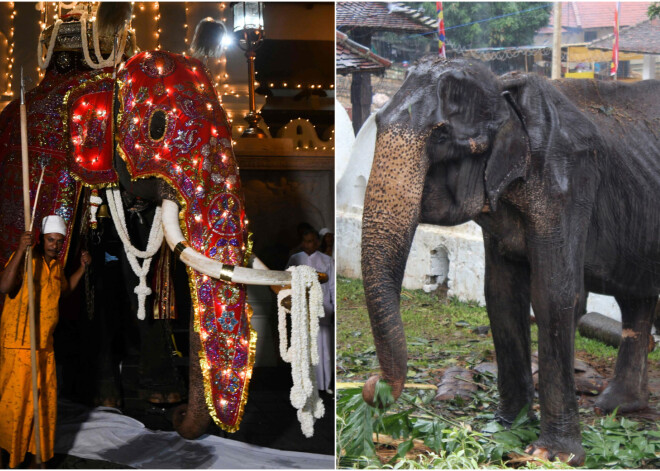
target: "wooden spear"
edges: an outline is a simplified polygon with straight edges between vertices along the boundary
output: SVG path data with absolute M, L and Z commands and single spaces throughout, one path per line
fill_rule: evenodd
M 40 430 L 38 379 L 38 370 L 36 350 L 36 333 L 35 310 L 34 288 L 32 256 L 32 248 L 28 247 L 26 251 L 27 278 L 28 288 L 28 304 L 30 339 L 31 362 L 32 370 L 32 388 L 34 412 L 34 427 L 36 454 L 35 458 L 38 465 L 42 464 L 42 458 L 40 438 Z M 27 129 L 27 118 L 24 91 L 23 71 L 21 67 L 20 121 L 22 164 L 23 189 L 24 203 L 24 214 L 25 230 L 28 231 L 31 227 L 31 220 L 29 186 L 29 175 Z

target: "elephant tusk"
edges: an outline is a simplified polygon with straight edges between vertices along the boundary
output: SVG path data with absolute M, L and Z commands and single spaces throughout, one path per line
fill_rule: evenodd
M 269 270 L 269 269 L 265 264 L 264 262 L 260 260 L 257 256 L 253 254 L 250 259 L 248 266 L 255 269 L 262 270 Z
M 269 270 L 265 263 L 259 259 L 256 255 L 252 255 L 252 256 L 248 265 L 252 268 L 260 270 Z M 319 283 L 323 284 L 329 281 L 329 276 L 325 273 L 317 272 Z
M 291 273 L 287 272 L 261 269 L 254 269 L 237 266 L 227 265 L 203 255 L 192 248 L 183 236 L 179 223 L 179 209 L 177 203 L 164 199 L 162 203 L 162 219 L 164 235 L 170 249 L 174 251 L 184 264 L 199 272 L 216 279 L 251 285 L 287 285 L 291 283 Z

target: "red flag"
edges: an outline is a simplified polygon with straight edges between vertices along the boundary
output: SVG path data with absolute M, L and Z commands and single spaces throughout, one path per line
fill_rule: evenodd
M 618 70 L 619 58 L 619 26 L 620 6 L 620 2 L 616 3 L 614 18 L 614 35 L 612 55 L 612 59 L 611 68 L 610 72 L 611 76 L 616 76 Z
M 442 2 L 436 2 L 436 9 L 438 21 L 438 27 L 439 55 L 444 58 L 446 58 L 445 35 L 445 31 Z

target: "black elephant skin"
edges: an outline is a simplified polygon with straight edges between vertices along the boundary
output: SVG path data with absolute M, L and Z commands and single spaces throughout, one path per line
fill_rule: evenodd
M 614 295 L 622 311 L 623 337 L 613 377 L 596 404 L 603 411 L 640 409 L 647 405 L 647 347 L 660 285 L 660 82 L 652 80 L 630 84 L 584 80 L 550 81 L 539 76 L 513 73 L 497 78 L 485 66 L 469 60 L 446 60 L 427 58 L 416 65 L 394 97 L 377 115 L 378 132 L 373 164 L 365 199 L 362 242 L 362 269 L 367 303 L 383 378 L 392 385 L 395 398 L 401 393 L 406 375 L 406 342 L 399 312 L 399 296 L 405 265 L 417 224 L 456 225 L 473 219 L 483 229 L 486 261 L 485 294 L 499 369 L 499 420 L 509 424 L 534 397 L 530 356 L 530 304 L 534 311 L 539 331 L 539 397 L 541 413 L 540 438 L 528 449 L 532 454 L 579 463 L 584 461 L 573 372 L 574 334 L 577 319 L 585 312 L 587 292 Z M 372 401 L 376 376 L 368 381 L 362 395 Z

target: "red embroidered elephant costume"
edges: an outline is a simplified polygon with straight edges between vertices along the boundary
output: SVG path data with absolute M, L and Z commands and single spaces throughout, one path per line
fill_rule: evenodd
M 46 170 L 34 216 L 37 221 L 49 214 L 59 214 L 68 223 L 68 231 L 61 257 L 65 263 L 69 251 L 75 219 L 84 213 L 88 196 L 85 189 L 119 186 L 118 175 L 112 163 L 116 152 L 123 160 L 132 180 L 156 177 L 169 185 L 180 208 L 180 227 L 185 240 L 180 249 L 197 252 L 210 261 L 231 266 L 245 266 L 250 250 L 240 178 L 232 147 L 230 126 L 202 64 L 196 59 L 164 52 L 143 52 L 129 59 L 120 69 L 113 80 L 113 68 L 63 74 L 50 67 L 40 85 L 26 94 L 31 187 L 30 194 L 33 202 L 42 168 Z M 188 266 L 189 284 L 193 308 L 194 335 L 199 339 L 199 361 L 204 383 L 203 395 L 210 414 L 219 426 L 228 431 L 236 431 L 241 420 L 254 360 L 256 336 L 250 325 L 251 310 L 247 304 L 245 285 L 216 279 Z M 23 224 L 21 185 L 21 167 L 18 104 L 15 100 L 0 115 L 0 186 L 0 263 L 4 264 L 18 240 Z

